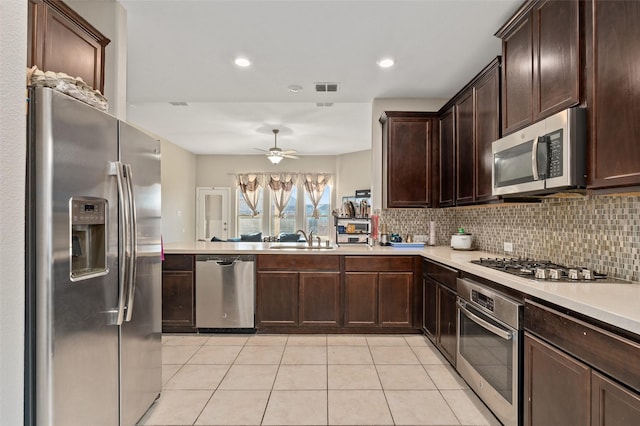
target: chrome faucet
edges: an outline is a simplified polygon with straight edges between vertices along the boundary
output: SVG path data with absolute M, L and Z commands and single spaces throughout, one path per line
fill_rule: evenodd
M 302 234 L 308 246 L 311 247 L 313 246 L 313 231 L 310 231 L 308 237 L 304 230 L 301 229 L 296 231 L 297 234 Z

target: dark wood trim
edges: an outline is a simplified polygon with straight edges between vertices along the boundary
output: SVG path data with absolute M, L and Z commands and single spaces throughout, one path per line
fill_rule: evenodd
M 499 38 L 503 38 L 505 34 L 512 30 L 516 26 L 518 25 L 520 18 L 530 12 L 534 5 L 537 0 L 526 0 L 514 13 L 506 22 L 503 26 L 498 29 L 494 35 Z
M 319 326 L 315 327 L 302 326 L 296 327 L 282 327 L 269 326 L 256 329 L 256 334 L 284 333 L 291 334 L 365 334 L 422 334 L 422 330 L 418 328 L 402 327 L 346 327 L 340 328 Z

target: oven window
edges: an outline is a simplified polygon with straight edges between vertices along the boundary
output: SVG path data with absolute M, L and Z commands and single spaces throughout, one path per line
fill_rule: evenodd
M 532 163 L 532 159 L 531 155 L 533 147 L 533 139 L 495 154 L 494 155 L 495 186 L 500 187 L 530 182 L 534 181 L 533 176 Z
M 460 353 L 487 382 L 510 403 L 513 403 L 513 340 L 505 340 L 482 327 L 471 320 L 461 310 L 460 315 L 460 334 L 459 349 Z M 477 312 L 484 320 L 501 328 L 505 327 Z

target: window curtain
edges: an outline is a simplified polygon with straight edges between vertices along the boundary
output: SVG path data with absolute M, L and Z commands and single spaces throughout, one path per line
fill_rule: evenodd
M 314 208 L 312 215 L 313 218 L 319 218 L 319 212 L 317 208 L 321 198 L 324 192 L 327 185 L 330 184 L 331 176 L 324 174 L 306 174 L 304 177 L 305 181 L 304 183 L 304 187 L 311 201 Z
M 257 209 L 257 205 L 259 197 L 259 188 L 263 186 L 263 176 L 258 174 L 236 174 L 237 183 L 243 198 L 253 213 L 254 217 L 259 215 L 260 213 Z
M 278 212 L 278 218 L 284 218 L 284 211 L 291 199 L 292 189 L 296 185 L 297 176 L 287 173 L 281 173 L 279 174 L 270 174 L 269 177 L 268 185 L 272 192 L 273 196 L 273 203 Z

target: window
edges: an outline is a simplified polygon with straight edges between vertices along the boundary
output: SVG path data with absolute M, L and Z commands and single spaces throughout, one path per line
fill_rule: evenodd
M 319 202 L 317 207 L 319 214 L 319 218 L 313 218 L 313 212 L 314 208 L 310 198 L 305 190 L 304 203 L 304 229 L 312 231 L 316 235 L 329 239 L 332 233 L 331 222 L 331 187 L 327 185 Z
M 236 191 L 237 199 L 237 234 L 239 235 L 255 233 L 262 231 L 263 209 L 261 208 L 263 204 L 263 188 L 259 188 L 258 191 L 259 192 L 257 206 L 260 213 L 258 216 L 253 216 L 253 212 L 244 199 L 239 189 Z
M 272 201 L 270 201 L 270 214 L 271 218 L 270 225 L 270 235 L 277 236 L 281 233 L 294 233 L 300 228 L 297 224 L 297 196 L 298 188 L 293 186 L 291 193 L 291 197 L 283 213 L 283 217 L 278 217 L 278 210 Z

